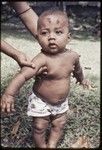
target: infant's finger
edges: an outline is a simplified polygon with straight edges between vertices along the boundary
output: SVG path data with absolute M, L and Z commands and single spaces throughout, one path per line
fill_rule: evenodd
M 10 111 L 10 103 L 7 103 L 6 107 L 8 114 Z
M 46 67 L 45 65 L 43 68 L 44 70 L 48 68 Z
M 1 111 L 4 112 L 5 110 L 6 104 L 5 103 L 1 103 Z
M 84 83 L 83 86 L 84 90 L 86 87 L 86 85 Z
M 2 101 L 0 101 L 0 107 L 2 107 Z
M 15 111 L 14 107 L 14 103 L 12 103 L 11 108 L 12 111 Z
M 91 85 L 88 85 L 88 89 L 91 89 Z
M 42 73 L 45 75 L 47 75 L 49 73 L 46 71 Z
M 89 89 L 90 91 L 91 87 L 88 83 L 87 88 L 88 89 Z
M 89 86 L 89 90 L 94 91 L 97 89 L 95 88 L 93 88 L 90 84 Z
M 41 67 L 38 71 L 37 74 L 41 74 L 39 73 L 43 72 L 43 75 L 45 71 L 46 73 L 45 74 L 47 74 L 46 68 L 47 69 L 46 65 L 45 67 Z

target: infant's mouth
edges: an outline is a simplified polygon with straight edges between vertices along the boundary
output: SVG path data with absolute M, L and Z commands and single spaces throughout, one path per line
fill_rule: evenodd
M 55 43 L 51 43 L 50 42 L 49 47 L 53 49 L 58 47 L 57 46 Z

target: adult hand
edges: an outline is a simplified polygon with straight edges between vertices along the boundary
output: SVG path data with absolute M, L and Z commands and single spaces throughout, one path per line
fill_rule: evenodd
M 27 57 L 24 53 L 20 52 L 19 53 L 16 57 L 16 61 L 17 61 L 20 67 L 26 66 L 30 67 L 35 68 L 35 65 L 31 62 L 30 58 Z

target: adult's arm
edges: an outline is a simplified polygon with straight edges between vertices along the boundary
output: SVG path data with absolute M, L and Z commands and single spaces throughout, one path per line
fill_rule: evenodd
M 15 60 L 16 60 L 18 64 L 22 67 L 22 66 L 26 66 L 33 67 L 33 64 L 32 64 L 30 59 L 22 52 L 17 50 L 9 44 L 3 40 L 1 40 L 1 49 L 0 47 L 1 51 L 2 52 L 11 57 Z
M 36 38 L 37 28 L 37 24 L 38 16 L 34 11 L 29 5 L 27 2 L 10 2 L 10 5 L 14 8 L 16 12 L 19 16 L 23 23 L 33 36 Z

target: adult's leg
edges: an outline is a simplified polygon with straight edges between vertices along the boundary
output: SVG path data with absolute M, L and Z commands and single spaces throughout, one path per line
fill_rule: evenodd
M 62 135 L 64 126 L 66 122 L 67 115 L 66 111 L 65 113 L 57 115 L 57 116 L 53 118 L 51 124 L 52 122 L 52 125 L 49 138 L 47 146 L 49 148 L 56 148 L 58 142 Z
M 45 137 L 46 130 L 48 126 L 49 122 L 49 117 L 48 116 L 46 117 L 34 117 L 33 120 L 33 136 L 36 147 L 42 148 L 46 148 L 47 147 Z

